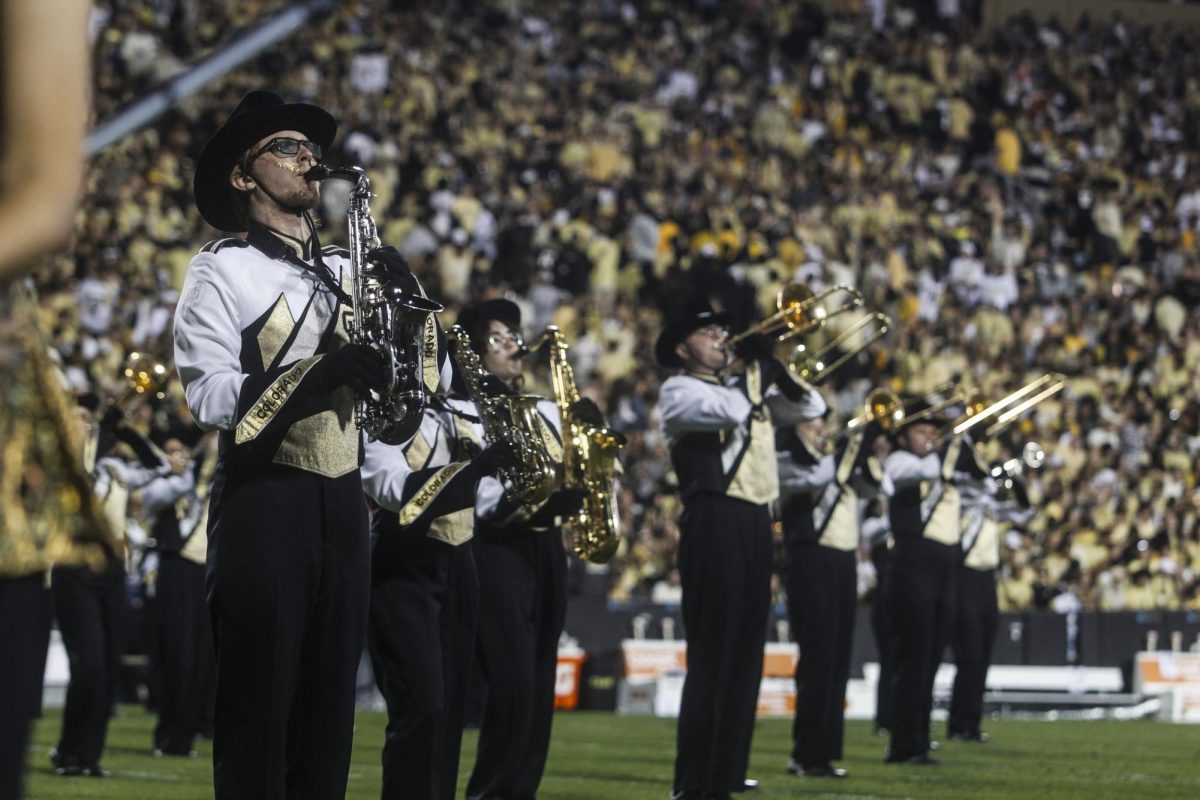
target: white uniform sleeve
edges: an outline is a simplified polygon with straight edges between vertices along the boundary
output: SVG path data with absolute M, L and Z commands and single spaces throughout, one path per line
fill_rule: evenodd
M 140 490 L 140 495 L 143 507 L 147 516 L 152 517 L 192 491 L 195 487 L 194 472 L 190 468 L 181 474 L 154 479 Z
M 184 389 L 188 407 L 197 423 L 204 430 L 232 430 L 236 424 L 239 393 L 246 376 L 242 373 L 240 357 L 241 331 L 236 294 L 225 271 L 219 268 L 214 254 L 200 253 L 192 259 L 176 311 L 174 328 L 175 360 Z
M 832 455 L 823 456 L 816 464 L 799 464 L 789 452 L 777 452 L 778 471 L 780 491 L 782 497 L 803 493 L 812 494 L 819 492 L 836 479 L 834 459 Z
M 689 432 L 730 430 L 746 421 L 754 409 L 743 391 L 737 388 L 722 386 L 686 376 L 675 376 L 666 380 L 661 386 L 659 400 L 659 412 L 662 418 L 665 433 L 670 438 Z
M 772 385 L 764 395 L 764 403 L 771 413 L 772 421 L 776 426 L 786 426 L 821 416 L 827 411 L 827 405 L 823 397 L 816 389 L 804 382 L 793 379 L 793 381 L 805 389 L 802 397 L 799 401 L 788 399 L 777 386 Z
M 366 443 L 364 449 L 364 462 L 361 468 L 361 475 L 365 493 L 382 508 L 398 513 L 404 505 L 404 488 L 406 480 L 412 472 L 405 455 L 403 447 L 376 441 Z M 423 435 L 420 431 L 415 435 Z
M 925 481 L 938 479 L 941 474 L 941 467 L 940 458 L 936 452 L 919 458 L 913 453 L 897 450 L 888 455 L 884 462 L 884 471 L 886 476 L 890 478 L 895 488 L 900 489 Z

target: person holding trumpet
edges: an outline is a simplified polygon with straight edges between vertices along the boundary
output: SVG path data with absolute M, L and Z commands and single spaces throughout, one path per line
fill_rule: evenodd
M 786 585 L 790 623 L 799 644 L 800 660 L 795 675 L 797 696 L 792 750 L 787 769 L 793 776 L 846 778 L 847 771 L 831 765 L 842 758 L 845 689 L 849 672 L 857 596 L 857 551 L 860 535 L 858 501 L 893 491 L 876 453 L 888 416 L 878 419 L 869 408 L 868 414 L 855 420 L 835 438 L 828 436 L 824 417 L 799 422 L 793 429 L 781 429 L 777 438 L 777 454 L 782 504 L 780 512 L 787 551 Z
M 671 798 L 723 798 L 756 785 L 746 779 L 769 611 L 772 546 L 770 505 L 779 495 L 779 480 L 774 452 L 775 427 L 820 417 L 827 406 L 815 388 L 792 375 L 760 346 L 758 337 L 742 338 L 742 372 L 731 375 L 732 348 L 727 347 L 729 316 L 714 310 L 705 298 L 693 298 L 686 304 L 684 314 L 665 325 L 655 344 L 655 357 L 662 367 L 681 371 L 661 384 L 659 407 L 684 508 L 680 523 L 679 569 L 683 588 L 682 612 L 687 636 L 688 664 L 677 731 L 677 756 Z

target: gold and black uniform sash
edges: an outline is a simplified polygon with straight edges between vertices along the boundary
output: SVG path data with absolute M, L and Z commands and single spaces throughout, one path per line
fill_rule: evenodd
M 478 476 L 467 468 L 470 464 L 462 438 L 476 441 L 470 424 L 459 425 L 456 417 L 450 413 L 438 417 L 440 424 L 435 429 L 435 441 L 429 443 L 422 429 L 405 446 L 405 457 L 413 472 L 406 481 L 405 494 L 411 494 L 397 515 L 400 527 L 411 527 L 423 518 L 429 520 L 425 537 L 456 546 L 469 541 L 474 535 L 474 490 Z
M 960 522 L 961 503 L 959 491 L 953 480 L 954 472 L 961 450 L 963 440 L 959 437 L 953 437 L 942 457 L 940 479 L 923 483 L 921 489 L 920 513 L 923 526 L 923 537 L 947 545 L 959 545 L 961 535 Z
M 758 362 L 753 362 L 747 367 L 744 377 L 746 395 L 753 407 L 747 433 L 740 428 L 721 432 L 722 464 L 730 478 L 726 492 L 728 496 L 756 504 L 768 504 L 779 497 L 779 483 L 775 452 L 775 433 L 769 413 L 763 404 L 763 392 L 761 371 Z
M 210 505 L 209 492 L 218 461 L 217 452 L 215 448 L 204 454 L 196 479 L 195 489 L 190 497 L 181 502 L 180 517 L 181 537 L 184 544 L 179 554 L 184 558 L 198 564 L 206 564 L 208 538 L 207 533 Z
M 999 565 L 999 525 L 983 506 L 974 506 L 963 513 L 963 532 L 964 566 L 979 571 L 995 570 Z
M 818 544 L 842 551 L 851 551 L 857 548 L 859 537 L 858 508 L 858 495 L 850 484 L 854 468 L 863 442 L 862 434 L 851 436 L 837 466 L 835 481 L 826 487 L 814 511 L 814 526 L 819 535 Z

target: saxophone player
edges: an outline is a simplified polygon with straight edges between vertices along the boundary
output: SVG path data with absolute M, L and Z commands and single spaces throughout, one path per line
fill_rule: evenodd
M 361 444 L 353 413 L 356 399 L 385 386 L 384 363 L 370 346 L 349 343 L 351 266 L 357 256 L 390 276 L 413 297 L 421 292 L 402 258 L 386 247 L 359 254 L 321 246 L 309 213 L 318 204 L 320 184 L 306 175 L 333 141 L 338 124 L 328 112 L 311 104 L 287 103 L 275 93 L 254 90 L 244 98 L 206 144 L 195 167 L 194 197 L 199 214 L 215 229 L 246 235 L 211 242 L 191 259 L 175 317 L 175 359 L 191 413 L 202 429 L 220 431 L 220 459 L 210 493 L 207 593 L 216 649 L 217 671 L 214 728 L 214 781 L 216 798 L 341 797 L 345 792 L 351 751 L 356 673 L 366 634 L 369 585 L 368 517 L 359 471 Z M 449 367 L 440 354 L 436 364 L 419 365 L 425 375 Z
M 371 519 L 372 567 L 368 644 L 375 680 L 387 703 L 388 721 L 383 754 L 383 796 L 384 800 L 454 799 L 478 611 L 478 582 L 472 544 L 477 487 L 481 478 L 492 474 L 499 464 L 497 447 L 482 450 L 472 421 L 477 414 L 469 401 L 441 401 L 425 408 L 418 433 L 401 447 L 377 441 L 367 443 L 362 473 L 365 492 L 378 506 Z
M 778 496 L 779 485 L 775 453 L 775 427 L 821 416 L 827 407 L 817 390 L 797 379 L 765 351 L 752 359 L 744 352 L 746 367 L 740 375 L 727 375 L 732 356 L 725 344 L 729 319 L 702 300 L 690 303 L 682 316 L 663 327 L 654 351 L 661 367 L 683 370 L 663 382 L 658 403 L 685 509 L 680 521 L 679 569 L 683 588 L 683 615 L 687 638 L 688 666 L 678 727 L 673 798 L 723 798 L 756 785 L 746 777 L 771 599 L 772 543 L 770 505 Z
M 558 518 L 576 512 L 583 498 L 578 491 L 558 489 L 536 508 L 521 508 L 496 477 L 480 480 L 475 545 L 481 595 L 476 658 L 487 687 L 487 699 L 480 730 L 476 761 L 468 783 L 467 797 L 473 800 L 511 800 L 536 796 L 547 757 L 553 715 L 558 642 L 565 622 L 567 561 Z M 521 383 L 525 350 L 519 308 L 509 300 L 495 299 L 464 308 L 457 321 L 469 337 L 470 345 L 488 376 L 483 389 L 492 394 L 514 393 Z M 561 453 L 562 420 L 552 399 L 538 402 L 537 416 L 542 442 L 550 453 Z M 603 416 L 593 402 L 583 399 L 569 408 L 572 415 L 583 422 L 604 425 Z M 475 429 L 482 439 L 482 420 Z

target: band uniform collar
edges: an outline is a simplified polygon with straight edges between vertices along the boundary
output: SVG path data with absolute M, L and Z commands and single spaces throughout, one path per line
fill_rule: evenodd
M 251 221 L 248 225 L 247 241 L 272 259 L 286 259 L 289 252 L 293 255 L 307 262 L 313 258 L 316 242 L 316 236 L 310 231 L 308 237 L 303 240 L 280 232 L 256 221 Z

